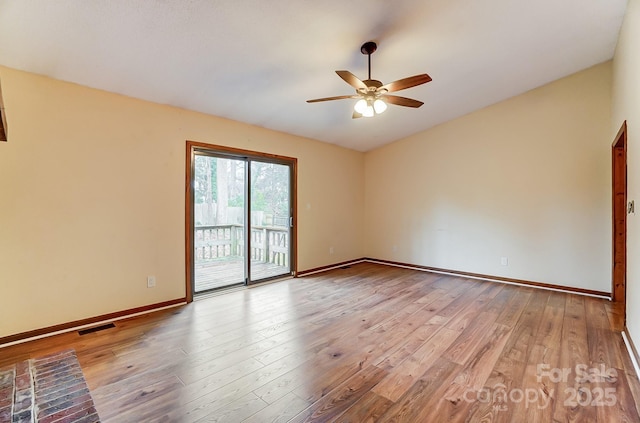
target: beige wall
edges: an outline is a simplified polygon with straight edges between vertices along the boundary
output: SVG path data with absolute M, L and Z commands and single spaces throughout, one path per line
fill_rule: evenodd
M 184 220 L 185 139 L 290 156 L 298 158 L 299 270 L 362 257 L 363 173 L 364 157 L 361 153 L 310 140 L 197 113 L 137 100 L 1 67 L 0 73 L 10 133 L 9 143 L 0 143 L 0 337 L 53 325 L 178 298 L 185 296 Z M 146 289 L 146 275 L 157 276 L 157 288 Z M 334 247 L 335 253 L 329 256 L 329 247 Z
M 611 245 L 610 188 L 610 144 L 612 140 L 610 119 L 611 63 L 607 62 L 589 69 L 370 152 L 365 157 L 365 252 L 368 257 L 610 292 Z M 501 266 L 501 257 L 508 257 L 508 266 Z
M 610 119 L 612 64 L 608 62 L 365 154 L 330 145 L 198 113 L 150 103 L 0 67 L 0 74 L 10 127 L 10 142 L 0 144 L 0 337 L 61 323 L 184 297 L 184 183 L 185 139 L 298 157 L 299 271 L 363 256 L 604 291 L 610 291 L 610 145 L 621 118 Z M 640 96 L 628 96 L 638 62 L 632 63 L 631 42 L 622 42 L 615 60 L 617 97 L 615 115 L 629 119 L 631 137 Z M 158 288 L 146 289 L 146 275 L 157 275 Z M 500 257 L 508 257 L 508 266 L 500 265 Z M 630 276 L 639 272 L 630 262 Z
M 611 139 L 615 136 L 623 121 L 627 120 L 628 136 L 628 201 L 633 200 L 637 203 L 640 199 L 640 54 L 640 0 L 629 0 L 614 59 L 613 86 L 613 111 L 612 128 L 610 129 Z M 628 227 L 627 252 L 627 325 L 631 336 L 636 346 L 640 346 L 640 278 L 640 263 L 637 259 L 640 255 L 640 223 L 637 216 L 640 211 L 640 203 L 636 205 L 636 213 L 628 216 L 627 223 Z

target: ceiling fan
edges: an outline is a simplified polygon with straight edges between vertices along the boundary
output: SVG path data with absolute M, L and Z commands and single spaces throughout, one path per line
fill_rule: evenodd
M 384 85 L 378 80 L 371 79 L 371 56 L 377 49 L 377 44 L 372 41 L 368 41 L 361 46 L 361 53 L 368 55 L 368 79 L 362 81 L 350 72 L 346 70 L 341 70 L 335 71 L 339 76 L 356 90 L 356 95 L 346 95 L 307 100 L 308 103 L 345 99 L 359 99 L 354 106 L 354 112 L 352 118 L 371 117 L 384 112 L 387 108 L 387 103 L 401 106 L 417 108 L 425 104 L 420 101 L 404 97 L 386 94 L 420 85 L 431 81 L 432 79 L 428 74 L 421 74 L 398 80 Z

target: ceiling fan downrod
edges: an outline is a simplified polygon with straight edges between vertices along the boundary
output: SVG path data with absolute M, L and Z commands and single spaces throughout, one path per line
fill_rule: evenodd
M 371 80 L 371 54 L 373 54 L 377 49 L 377 45 L 376 43 L 372 41 L 368 41 L 361 46 L 361 53 L 367 55 L 368 55 L 368 80 Z

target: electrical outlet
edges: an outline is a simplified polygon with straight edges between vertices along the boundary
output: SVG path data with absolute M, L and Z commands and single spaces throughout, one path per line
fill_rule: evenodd
M 148 276 L 147 279 L 147 287 L 150 288 L 154 288 L 156 285 L 156 277 L 154 276 Z
M 508 258 L 506 257 L 501 257 L 501 265 L 504 266 L 508 266 Z
M 334 254 L 334 247 L 330 247 L 329 249 L 329 253 L 330 255 Z
M 397 245 L 393 245 L 392 248 L 392 250 L 394 253 L 397 252 L 398 248 Z

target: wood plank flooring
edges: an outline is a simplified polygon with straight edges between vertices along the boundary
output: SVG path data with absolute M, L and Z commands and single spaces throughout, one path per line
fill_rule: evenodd
M 298 279 L 292 279 L 200 299 L 189 305 L 117 322 L 115 328 L 80 336 L 72 333 L 0 349 L 0 366 L 66 348 L 75 348 L 102 422 L 524 422 L 576 421 L 581 422 L 639 422 L 640 385 L 620 335 L 622 312 L 608 300 L 364 263 Z

